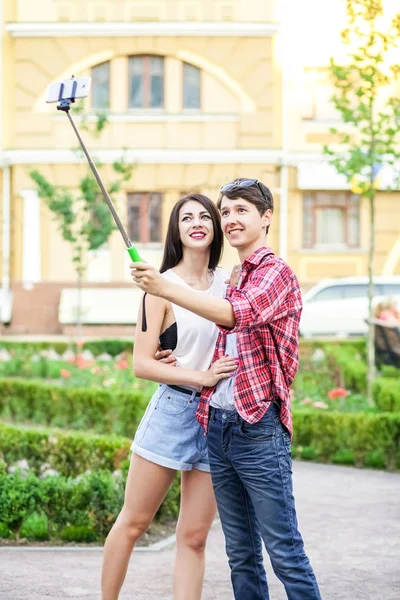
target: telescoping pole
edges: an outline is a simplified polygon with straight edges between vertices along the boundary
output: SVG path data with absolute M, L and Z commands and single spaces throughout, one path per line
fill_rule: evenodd
M 91 169 L 94 175 L 112 215 L 125 243 L 128 252 L 133 262 L 143 262 L 136 248 L 131 242 L 125 229 L 120 219 L 113 203 L 102 181 L 95 165 L 92 160 L 90 155 L 69 112 L 70 110 L 71 100 L 61 100 L 60 105 L 56 108 L 65 112 L 77 137 Z

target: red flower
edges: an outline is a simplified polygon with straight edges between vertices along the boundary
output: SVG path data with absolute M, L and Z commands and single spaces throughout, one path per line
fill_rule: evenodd
M 329 399 L 333 399 L 341 397 L 346 397 L 348 394 L 347 390 L 343 388 L 340 387 L 332 389 L 328 394 Z
M 61 369 L 60 374 L 63 378 L 67 379 L 71 377 L 71 372 L 65 369 Z
M 128 368 L 128 363 L 127 359 L 121 359 L 118 363 L 117 368 L 123 370 Z

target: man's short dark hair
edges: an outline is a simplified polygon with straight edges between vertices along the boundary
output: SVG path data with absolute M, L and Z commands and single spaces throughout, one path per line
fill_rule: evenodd
M 230 184 L 228 189 L 223 189 L 228 186 L 222 186 L 217 203 L 218 210 L 221 210 L 221 205 L 223 197 L 226 197 L 232 199 L 242 198 L 255 206 L 261 216 L 268 210 L 274 211 L 274 201 L 270 189 L 261 182 L 256 179 L 253 180 L 248 178 L 237 178 Z M 249 182 L 254 180 L 254 183 L 246 186 L 241 185 L 242 182 Z M 268 234 L 269 224 L 266 229 L 266 233 Z

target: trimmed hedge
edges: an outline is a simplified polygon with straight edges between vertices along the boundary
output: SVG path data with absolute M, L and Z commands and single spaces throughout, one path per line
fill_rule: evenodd
M 68 478 L 57 476 L 40 479 L 31 473 L 24 477 L 17 473 L 12 475 L 0 475 L 0 537 L 19 537 L 21 533 L 32 539 L 60 539 L 79 542 L 103 541 L 114 523 L 123 504 L 124 490 L 124 478 L 112 475 L 106 471 L 98 471 L 76 478 Z M 178 515 L 179 478 L 172 485 L 156 516 L 157 521 L 162 521 L 169 517 Z
M 358 353 L 364 358 L 366 357 L 366 338 L 352 339 L 343 339 L 323 341 L 319 340 L 300 338 L 300 350 L 303 355 L 311 355 L 318 347 L 325 352 L 331 348 L 339 347 L 348 349 Z M 120 339 L 100 339 L 96 340 L 89 340 L 83 343 L 83 350 L 90 350 L 95 357 L 105 352 L 112 356 L 116 356 L 123 352 L 132 352 L 133 348 L 133 341 Z M 63 354 L 69 348 L 77 350 L 75 343 L 45 341 L 31 342 L 20 342 L 1 340 L 0 346 L 9 350 L 21 350 L 35 353 L 52 348 L 59 354 Z
M 21 531 L 34 539 L 59 538 L 72 541 L 100 541 L 104 539 L 115 520 L 123 502 L 123 489 L 129 461 L 124 460 L 130 444 L 129 440 L 112 436 L 93 436 L 74 433 L 56 433 L 57 443 L 53 443 L 48 432 L 5 426 L 0 428 L 0 437 L 6 438 L 1 448 L 7 464 L 0 460 L 0 537 L 18 536 Z M 400 469 L 400 413 L 365 413 L 353 414 L 303 410 L 294 412 L 294 428 L 295 434 L 292 448 L 293 456 L 306 460 L 373 468 Z M 98 470 L 76 477 L 52 476 L 41 479 L 32 472 L 28 473 L 18 472 L 10 475 L 6 473 L 8 464 L 26 458 L 32 471 L 39 472 L 43 460 L 66 473 L 76 473 L 87 468 L 106 466 L 111 469 L 119 465 L 120 470 L 113 474 L 105 470 Z M 177 515 L 179 508 L 180 482 L 177 476 L 157 515 L 158 520 Z
M 350 464 L 359 467 L 390 469 L 400 469 L 400 414 L 380 413 L 353 413 L 319 412 L 307 410 L 293 412 L 294 424 L 293 456 L 302 459 L 338 464 Z
M 39 382 L 5 379 L 0 379 L 0 418 L 19 423 L 35 423 L 40 425 L 90 430 L 100 433 L 112 433 L 133 437 L 149 398 L 143 391 L 137 390 L 127 392 L 111 393 L 105 390 L 80 388 L 66 388 L 59 386 L 43 384 Z
M 112 433 L 132 438 L 143 414 L 149 396 L 141 391 L 113 394 L 106 391 L 69 388 L 11 380 L 0 380 L 0 417 L 18 422 L 29 422 L 73 429 L 89 429 L 98 433 Z M 322 461 L 338 461 L 337 453 L 346 451 L 347 463 L 359 466 L 374 466 L 375 462 L 385 468 L 399 467 L 396 456 L 398 452 L 400 413 L 343 413 L 299 410 L 294 412 L 295 433 L 294 446 L 301 449 L 295 451 L 299 457 L 306 458 L 302 448 L 313 448 L 305 451 Z M 381 378 L 376 380 L 374 388 L 378 407 L 382 410 L 398 410 L 399 379 Z M 369 453 L 381 453 L 384 458 L 369 458 Z M 347 451 L 351 452 L 351 461 Z
M 376 379 L 373 384 L 373 396 L 376 407 L 382 411 L 389 412 L 400 412 L 400 378 L 388 377 L 382 377 Z
M 33 354 L 44 350 L 48 350 L 52 348 L 59 354 L 63 354 L 68 348 L 72 348 L 75 352 L 78 351 L 77 347 L 75 343 L 45 341 L 37 342 L 19 342 L 0 340 L 0 347 L 6 348 L 8 351 L 13 350 L 22 350 Z M 134 343 L 130 340 L 112 339 L 106 339 L 102 340 L 91 340 L 84 342 L 82 349 L 91 351 L 94 357 L 106 352 L 112 356 L 116 356 L 125 351 L 132 352 Z
M 58 430 L 52 430 L 36 429 L 0 424 L 0 460 L 3 460 L 7 468 L 25 459 L 29 466 L 29 470 L 38 476 L 50 469 L 55 471 L 64 476 L 76 476 L 90 470 L 102 470 L 113 471 L 120 468 L 122 463 L 128 456 L 130 449 L 130 440 L 118 436 L 96 435 Z

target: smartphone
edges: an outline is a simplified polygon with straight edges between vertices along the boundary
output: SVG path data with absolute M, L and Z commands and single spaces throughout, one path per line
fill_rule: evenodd
M 66 79 L 61 82 L 52 83 L 48 88 L 47 92 L 46 101 L 48 103 L 59 102 L 66 99 L 73 100 L 79 98 L 84 98 L 88 96 L 91 85 L 91 77 L 83 77 L 81 78 L 74 78 Z

